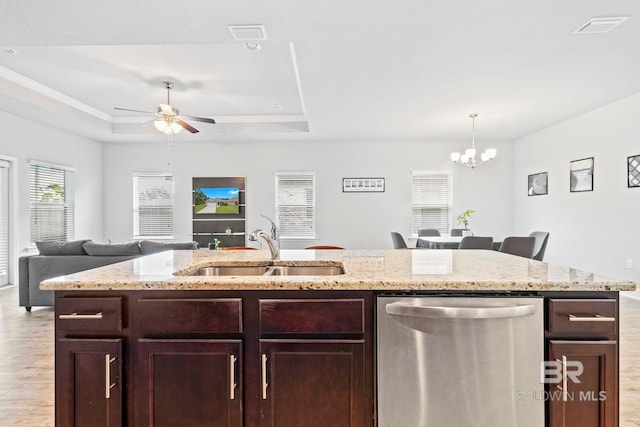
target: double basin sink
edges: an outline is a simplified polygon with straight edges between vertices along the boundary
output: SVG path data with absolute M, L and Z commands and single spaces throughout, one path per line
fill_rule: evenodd
M 229 265 L 225 266 L 214 266 L 202 267 L 186 275 L 191 276 L 332 276 L 344 274 L 344 268 L 340 265 L 263 265 L 259 266 L 239 265 Z

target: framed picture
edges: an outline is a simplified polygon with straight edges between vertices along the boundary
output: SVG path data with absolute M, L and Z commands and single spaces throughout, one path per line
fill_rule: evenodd
M 634 156 L 630 156 L 627 158 L 628 176 L 628 188 L 640 187 L 640 155 L 636 155 Z
M 343 178 L 342 186 L 343 188 L 343 192 L 385 192 L 385 178 Z
M 528 176 L 528 195 L 531 196 L 540 195 L 544 195 L 548 194 L 548 174 L 549 173 L 545 172 L 529 175 Z
M 587 158 L 573 161 L 570 162 L 570 192 L 578 192 L 593 191 L 594 175 L 594 157 Z

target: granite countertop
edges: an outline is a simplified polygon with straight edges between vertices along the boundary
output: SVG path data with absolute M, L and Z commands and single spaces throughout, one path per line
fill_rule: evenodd
M 39 287 L 46 290 L 291 290 L 370 290 L 393 291 L 432 290 L 455 291 L 628 291 L 635 290 L 635 283 L 588 272 L 491 251 L 479 250 L 282 250 L 280 259 L 272 262 L 267 250 L 245 251 L 213 251 L 200 249 L 192 251 L 168 251 L 44 281 Z M 184 275 L 202 267 L 224 265 L 268 265 L 272 263 L 279 265 L 321 264 L 326 265 L 344 264 L 345 274 L 333 276 L 192 276 Z

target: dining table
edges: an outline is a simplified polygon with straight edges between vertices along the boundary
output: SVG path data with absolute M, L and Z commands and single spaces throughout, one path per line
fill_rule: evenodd
M 424 236 L 422 237 L 418 237 L 416 244 L 416 248 L 437 249 L 458 249 L 460 243 L 464 236 Z M 492 250 L 499 250 L 502 240 L 493 240 Z

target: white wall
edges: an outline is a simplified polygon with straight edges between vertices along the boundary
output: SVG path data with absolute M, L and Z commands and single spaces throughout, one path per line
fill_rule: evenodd
M 268 222 L 258 214 L 274 217 L 274 171 L 316 171 L 317 241 L 288 241 L 282 243 L 283 248 L 298 248 L 313 244 L 330 244 L 353 248 L 391 248 L 390 231 L 398 231 L 408 237 L 411 229 L 410 180 L 412 170 L 440 172 L 454 170 L 454 216 L 468 208 L 477 210 L 470 227 L 477 233 L 502 237 L 510 233 L 512 224 L 511 209 L 511 144 L 503 141 L 478 141 L 479 149 L 493 146 L 498 149 L 498 156 L 493 162 L 473 170 L 450 163 L 449 151 L 468 148 L 470 141 L 410 141 L 400 142 L 378 141 L 265 142 L 261 141 L 196 143 L 178 142 L 170 149 L 165 142 L 151 143 L 105 144 L 105 238 L 119 243 L 132 238 L 132 172 L 173 172 L 175 185 L 174 236 L 176 240 L 191 240 L 191 177 L 247 176 L 247 229 L 268 228 Z M 386 191 L 382 193 L 342 193 L 342 177 L 386 177 Z
M 101 143 L 0 111 L 0 156 L 9 156 L 16 159 L 18 181 L 16 189 L 17 216 L 12 223 L 17 229 L 15 242 L 12 242 L 17 255 L 30 246 L 29 223 L 29 160 L 37 160 L 76 168 L 76 218 L 76 238 L 103 239 L 103 166 L 102 158 L 103 148 Z
M 640 95 L 636 95 L 519 139 L 514 144 L 514 184 L 513 188 L 514 210 L 514 232 L 524 233 L 534 229 L 551 231 L 545 260 L 549 262 L 628 279 L 640 282 L 640 228 L 637 223 L 640 216 L 640 188 L 627 188 L 627 156 L 640 154 L 640 138 L 638 128 L 638 112 L 640 108 Z M 594 192 L 569 193 L 569 165 L 570 161 L 594 156 Z M 549 176 L 548 195 L 527 197 L 527 175 L 547 171 Z M 632 259 L 635 267 L 631 270 L 626 268 L 626 259 Z

